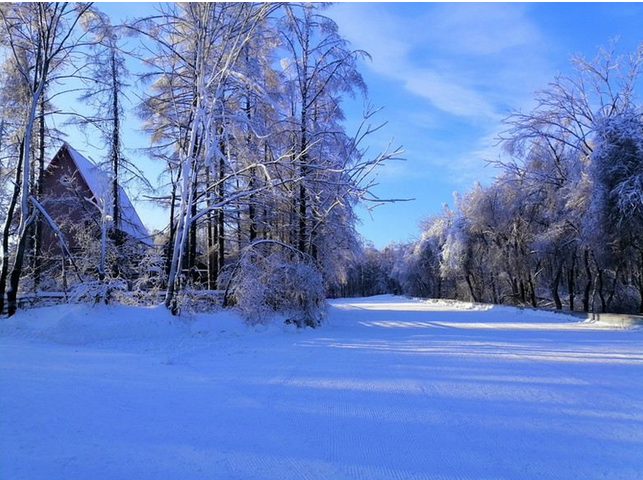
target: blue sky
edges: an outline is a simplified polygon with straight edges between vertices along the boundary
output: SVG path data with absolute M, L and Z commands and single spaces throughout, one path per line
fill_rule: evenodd
M 340 31 L 355 47 L 371 53 L 372 62 L 362 62 L 361 71 L 368 85 L 371 103 L 385 108 L 379 116 L 388 123 L 373 144 L 373 148 L 381 147 L 391 139 L 405 149 L 405 162 L 392 164 L 379 172 L 377 193 L 382 197 L 415 198 L 413 202 L 384 205 L 375 209 L 371 217 L 363 211 L 360 233 L 380 248 L 391 242 L 418 239 L 422 219 L 441 210 L 443 202 L 453 205 L 453 192 L 466 193 L 476 180 L 488 185 L 497 172 L 485 162 L 498 157 L 497 136 L 502 129 L 501 122 L 511 109 L 529 110 L 533 105 L 534 92 L 547 86 L 557 73 L 569 73 L 571 55 L 593 58 L 601 47 L 618 37 L 617 51 L 632 52 L 643 39 L 643 5 L 634 3 L 469 3 L 337 3 L 325 13 L 338 23 Z M 359 115 L 361 105 L 348 108 L 349 122 Z
M 557 73 L 569 73 L 571 55 L 593 58 L 601 47 L 618 37 L 617 51 L 632 52 L 643 39 L 643 4 L 635 3 L 336 3 L 324 12 L 339 25 L 339 32 L 351 42 L 353 48 L 366 50 L 373 60 L 361 62 L 360 70 L 369 88 L 369 101 L 382 110 L 375 119 L 388 124 L 370 142 L 369 154 L 374 154 L 390 143 L 403 147 L 405 161 L 391 163 L 379 171 L 375 193 L 382 198 L 414 198 L 414 201 L 379 206 L 370 214 L 364 210 L 359 211 L 362 223 L 357 230 L 379 248 L 391 242 L 412 241 L 420 236 L 420 222 L 429 215 L 438 213 L 445 202 L 453 206 L 453 192 L 466 193 L 477 180 L 488 185 L 497 172 L 486 164 L 486 160 L 497 158 L 499 151 L 496 139 L 502 128 L 501 122 L 511 109 L 529 110 L 533 105 L 534 92 L 547 86 Z M 112 15 L 134 17 L 151 12 L 150 4 L 103 4 L 98 7 Z M 167 216 L 146 202 L 137 204 L 147 227 L 162 228 L 167 222 Z M 346 103 L 347 129 L 353 131 L 361 119 L 364 104 L 360 99 Z M 130 147 L 146 145 L 146 140 L 132 131 L 129 135 Z M 152 183 L 156 174 L 153 166 L 149 171 Z M 136 129 L 136 121 L 130 118 L 129 127 Z M 132 152 L 130 158 L 141 156 Z M 83 153 L 83 144 L 77 147 Z

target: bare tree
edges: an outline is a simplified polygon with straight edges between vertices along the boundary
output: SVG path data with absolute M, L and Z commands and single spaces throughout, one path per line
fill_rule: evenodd
M 29 202 L 32 186 L 32 177 L 34 130 L 38 115 L 38 108 L 42 101 L 46 88 L 66 66 L 71 63 L 74 50 L 78 47 L 82 34 L 79 27 L 80 20 L 91 9 L 91 4 L 37 3 L 17 3 L 0 5 L 0 17 L 3 36 L 6 40 L 5 49 L 14 66 L 20 82 L 28 93 L 25 102 L 21 129 L 19 134 L 20 154 L 14 191 L 10 209 L 19 215 L 16 246 L 9 277 L 9 287 L 7 291 L 8 313 L 13 316 L 17 308 L 17 294 L 23 266 L 29 227 L 35 219 L 36 214 Z M 0 298 L 4 299 L 4 278 L 0 278 Z M 8 216 L 4 224 L 13 221 L 13 216 Z M 4 234 L 8 234 L 9 229 L 5 225 Z M 3 245 L 7 243 L 3 238 Z
M 165 69 L 157 72 L 157 84 L 167 95 L 150 99 L 148 112 L 155 116 L 154 105 L 171 113 L 172 124 L 167 125 L 170 130 L 178 130 L 179 143 L 175 145 L 172 160 L 175 164 L 178 203 L 168 278 L 168 286 L 165 305 L 176 312 L 176 294 L 182 286 L 181 270 L 188 252 L 190 235 L 197 219 L 206 213 L 196 210 L 199 178 L 206 165 L 216 168 L 227 158 L 222 148 L 225 132 L 221 120 L 224 115 L 224 93 L 228 80 L 235 75 L 234 67 L 258 25 L 274 7 L 268 4 L 256 5 L 250 4 L 210 3 L 206 4 L 188 4 L 167 8 L 159 16 L 139 22 L 138 31 L 145 31 L 154 42 L 159 51 L 155 57 Z M 223 198 L 214 205 L 207 206 L 207 210 L 222 209 L 229 199 Z M 226 174 L 217 179 L 217 185 L 222 187 Z M 167 131 L 159 131 L 159 138 L 167 138 Z
M 339 35 L 336 24 L 329 18 L 322 15 L 316 5 L 295 3 L 286 5 L 280 27 L 284 47 L 288 55 L 284 62 L 289 114 L 288 121 L 291 125 L 292 152 L 300 180 L 293 206 L 297 219 L 297 249 L 317 257 L 314 224 L 319 222 L 316 200 L 329 171 L 342 169 L 341 162 L 350 162 L 354 158 L 336 158 L 338 145 L 346 140 L 343 128 L 337 123 L 344 118 L 340 104 L 342 94 L 352 94 L 356 91 L 366 92 L 366 86 L 356 67 L 357 59 L 367 57 L 366 52 L 350 49 L 347 41 Z M 344 154 L 351 153 L 340 146 L 339 151 Z M 334 152 L 330 158 L 325 155 L 328 151 Z
M 635 89 L 643 62 L 643 47 L 631 55 L 616 55 L 615 51 L 602 49 L 594 60 L 575 59 L 573 75 L 560 76 L 536 96 L 536 107 L 530 112 L 514 112 L 506 120 L 507 129 L 499 135 L 507 155 L 493 163 L 502 170 L 493 184 L 485 188 L 478 186 L 457 200 L 455 216 L 441 249 L 440 265 L 446 280 L 453 282 L 451 292 L 456 297 L 492 302 L 512 302 L 526 305 L 576 309 L 580 295 L 583 311 L 639 311 L 643 309 L 642 207 L 643 123 L 635 95 Z

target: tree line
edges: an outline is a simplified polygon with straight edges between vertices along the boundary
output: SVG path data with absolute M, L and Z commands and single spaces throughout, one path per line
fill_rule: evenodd
M 632 54 L 618 55 L 614 49 L 604 49 L 591 61 L 575 57 L 573 74 L 559 76 L 535 96 L 535 106 L 530 112 L 514 111 L 504 120 L 505 130 L 498 136 L 504 153 L 492 162 L 500 172 L 489 186 L 476 185 L 466 194 L 456 196 L 454 207 L 444 206 L 442 212 L 424 220 L 420 240 L 407 244 L 392 245 L 380 251 L 370 248 L 362 261 L 352 269 L 345 293 L 353 294 L 394 292 L 423 297 L 451 298 L 477 302 L 545 307 L 575 311 L 643 313 L 643 113 L 634 93 L 640 82 L 643 51 L 643 45 Z
M 103 166 L 112 180 L 108 195 L 94 202 L 100 213 L 93 234 L 78 235 L 93 245 L 94 256 L 85 253 L 76 271 L 83 284 L 92 281 L 104 294 L 123 275 L 127 262 L 150 284 L 142 268 L 154 265 L 155 282 L 163 288 L 165 305 L 177 314 L 188 288 L 225 289 L 227 302 L 298 310 L 307 323 L 316 323 L 310 303 L 320 304 L 327 286 L 342 282 L 349 261 L 359 250 L 354 207 L 360 202 L 380 201 L 371 194 L 372 171 L 400 152 L 393 149 L 368 158 L 363 151 L 363 141 L 380 128 L 371 124 L 375 110 L 367 110 L 357 133 L 346 132 L 342 104 L 347 97 L 366 96 L 366 86 L 356 66 L 368 53 L 352 49 L 331 19 L 323 15 L 324 5 L 305 3 L 164 3 L 156 6 L 154 15 L 116 25 L 92 3 L 4 3 L 0 8 L 2 57 L 0 146 L 2 183 L 5 191 L 2 208 L 2 264 L 0 275 L 0 308 L 6 299 L 9 314 L 15 313 L 17 293 L 27 285 L 36 290 L 43 285 L 44 252 L 39 248 L 40 229 L 59 227 L 39 221 L 47 209 L 41 186 L 47 154 L 64 133 L 55 129 L 50 118 L 67 114 L 72 124 L 91 131 L 102 140 Z M 161 253 L 126 255 L 129 240 L 122 235 L 119 191 L 132 179 L 150 182 L 124 153 L 123 139 L 124 99 L 136 93 L 136 114 L 151 142 L 145 157 L 164 166 L 155 200 L 168 208 L 168 226 L 160 240 Z M 77 91 L 88 112 L 81 115 L 56 100 L 69 91 Z M 291 284 L 275 294 L 274 272 L 290 275 Z M 136 51 L 125 51 L 122 45 L 133 38 L 139 42 Z M 141 65 L 135 76 L 127 71 L 132 57 Z M 127 84 L 134 77 L 136 89 Z
M 195 290 L 224 291 L 224 303 L 238 305 L 248 318 L 258 320 L 276 310 L 289 311 L 294 323 L 318 324 L 326 295 L 393 293 L 573 310 L 643 312 L 643 121 L 636 93 L 643 56 L 643 47 L 629 56 L 602 49 L 594 60 L 574 59 L 574 73 L 558 76 L 536 96 L 533 110 L 511 112 L 499 137 L 504 155 L 490 162 L 500 170 L 493 184 L 478 185 L 423 223 L 419 241 L 378 250 L 363 245 L 355 231 L 357 203 L 382 202 L 371 194 L 373 170 L 399 155 L 399 148 L 366 157 L 362 143 L 380 128 L 371 124 L 377 111 L 368 109 L 357 132 L 349 133 L 343 125 L 345 98 L 367 95 L 357 64 L 369 54 L 352 49 L 318 3 L 159 3 L 153 15 L 116 25 L 93 3 L 1 3 L 0 8 L 0 181 L 5 194 L 0 197 L 1 244 L 0 309 L 15 313 L 19 291 L 67 288 L 69 269 L 75 271 L 72 286 L 92 297 L 108 299 L 124 277 L 141 298 L 148 292 L 162 293 L 166 307 L 178 314 Z M 109 173 L 110 191 L 92 203 L 99 214 L 81 225 L 68 224 L 83 255 L 62 247 L 62 259 L 52 262 L 41 241 L 44 228 L 61 235 L 61 227 L 49 216 L 41 185 L 48 156 L 72 126 L 86 130 L 103 148 L 102 168 Z M 120 192 L 132 180 L 157 189 L 151 196 L 168 210 L 168 226 L 159 237 L 158 249 L 144 252 L 123 233 Z M 143 160 L 158 163 L 164 172 L 158 180 L 146 179 L 124 149 L 125 100 L 134 96 L 135 113 L 150 141 Z M 86 107 L 81 114 L 65 103 L 72 91 Z M 135 74 L 127 71 L 133 59 L 138 66 Z M 51 120 L 67 116 L 66 124 Z

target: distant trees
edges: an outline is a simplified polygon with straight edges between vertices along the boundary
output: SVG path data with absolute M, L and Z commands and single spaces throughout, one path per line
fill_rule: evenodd
M 425 222 L 421 239 L 414 244 L 398 248 L 396 266 L 389 270 L 389 277 L 398 279 L 404 292 L 413 295 L 464 299 L 473 301 L 550 307 L 569 310 L 643 312 L 643 112 L 634 95 L 643 60 L 642 45 L 633 55 L 618 56 L 612 51 L 602 50 L 594 61 L 575 59 L 575 73 L 570 76 L 560 76 L 536 96 L 536 107 L 530 112 L 514 112 L 505 121 L 507 128 L 500 136 L 507 156 L 495 163 L 501 170 L 494 183 L 487 187 L 476 185 L 469 193 L 456 197 L 455 210 L 447 209 Z

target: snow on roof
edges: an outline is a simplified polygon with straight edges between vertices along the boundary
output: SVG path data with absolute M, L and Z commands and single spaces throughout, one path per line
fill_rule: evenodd
M 92 162 L 79 153 L 66 142 L 62 148 L 66 148 L 78 171 L 94 196 L 96 200 L 110 196 L 110 180 L 108 174 Z M 149 246 L 153 246 L 153 242 L 149 233 L 141 220 L 129 198 L 123 188 L 119 186 L 120 217 L 121 221 L 120 230 L 137 240 Z

